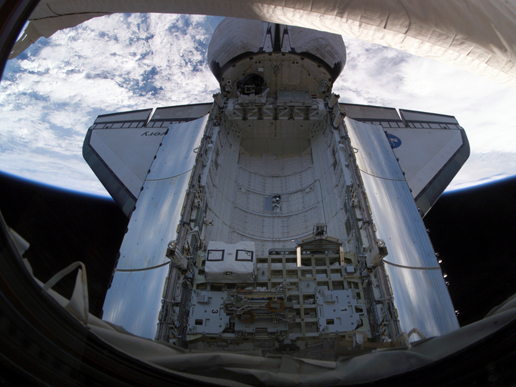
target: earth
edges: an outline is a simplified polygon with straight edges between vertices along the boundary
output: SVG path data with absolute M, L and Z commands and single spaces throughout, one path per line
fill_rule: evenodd
M 18 57 L 8 62 L 0 86 L 0 171 L 57 187 L 89 194 L 104 196 L 108 194 L 82 158 L 82 145 L 87 129 L 99 114 L 174 105 L 209 102 L 218 90 L 218 86 L 206 63 L 206 51 L 214 29 L 222 18 L 214 17 L 167 14 L 116 14 L 93 19 L 70 29 L 59 31 L 48 39 L 41 39 Z M 466 130 L 471 148 L 471 156 L 447 189 L 453 191 L 516 175 L 516 110 L 513 106 L 516 99 L 516 91 L 432 59 L 417 57 L 401 51 L 344 37 L 348 55 L 346 66 L 333 88 L 343 102 L 392 107 L 453 115 Z

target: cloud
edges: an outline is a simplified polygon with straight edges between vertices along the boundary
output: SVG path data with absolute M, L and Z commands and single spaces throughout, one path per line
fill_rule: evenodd
M 471 156 L 448 189 L 456 189 L 510 176 L 516 174 L 516 110 L 513 105 L 516 100 L 516 91 L 499 85 L 491 81 L 445 64 L 428 58 L 416 57 L 402 51 L 344 37 L 348 52 L 348 60 L 343 72 L 335 85 L 335 91 L 341 95 L 341 100 L 352 103 L 376 105 L 454 115 L 465 129 L 471 148 Z
M 76 27 L 58 32 L 49 39 L 41 39 L 25 53 L 8 63 L 0 88 L 0 169 L 16 175 L 84 192 L 108 195 L 82 158 L 82 143 L 87 130 L 97 115 L 113 112 L 210 101 L 218 86 L 206 63 L 206 50 L 212 33 L 220 18 L 166 14 L 116 14 L 93 19 Z M 468 134 L 473 155 L 449 188 L 463 187 L 499 177 L 514 175 L 516 163 L 515 134 L 516 111 L 513 107 L 516 91 L 502 87 L 489 81 L 430 59 L 415 57 L 404 52 L 344 37 L 348 52 L 347 64 L 334 88 L 344 102 L 369 104 L 455 115 Z
M 213 28 L 208 17 L 164 14 L 117 14 L 93 19 L 76 27 L 60 31 L 47 40 L 42 40 L 21 57 L 10 62 L 0 86 L 0 110 L 3 118 L 0 124 L 0 168 L 7 172 L 50 184 L 90 193 L 108 195 L 82 159 L 82 143 L 87 130 L 98 114 L 153 107 L 203 102 L 208 102 L 218 86 L 206 63 L 205 54 Z

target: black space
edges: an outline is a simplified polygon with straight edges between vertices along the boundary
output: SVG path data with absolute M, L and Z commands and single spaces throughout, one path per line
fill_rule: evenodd
M 449 289 L 455 308 L 459 310 L 459 323 L 463 326 L 482 318 L 494 307 L 516 292 L 516 251 L 515 247 L 516 237 L 516 177 L 466 190 L 444 194 L 437 202 L 424 219 L 435 250 L 443 261 L 441 265 L 450 284 Z
M 444 194 L 433 207 L 424 220 L 435 249 L 442 260 L 443 271 L 448 275 L 449 289 L 455 308 L 459 310 L 459 322 L 463 326 L 482 318 L 494 307 L 516 292 L 516 257 L 514 245 L 516 238 L 516 178 L 475 188 Z M 87 266 L 90 301 L 90 312 L 100 317 L 104 298 L 116 258 L 127 224 L 127 219 L 113 201 L 57 189 L 23 180 L 4 174 L 0 174 L 0 208 L 7 223 L 32 245 L 25 255 L 29 260 L 37 277 L 44 282 L 57 272 L 73 262 L 82 260 Z M 72 274 L 53 288 L 69 297 L 76 276 Z
M 75 261 L 82 261 L 87 267 L 90 313 L 101 317 L 102 306 L 116 258 L 127 226 L 127 218 L 112 200 L 65 191 L 31 182 L 0 173 L 0 209 L 7 224 L 31 244 L 24 256 L 30 262 L 35 276 L 44 283 L 59 271 Z M 76 272 L 74 272 L 55 285 L 54 289 L 69 299 L 73 290 Z

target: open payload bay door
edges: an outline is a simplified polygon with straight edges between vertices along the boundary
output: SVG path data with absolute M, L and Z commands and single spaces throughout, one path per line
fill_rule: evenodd
M 89 129 L 83 145 L 83 156 L 103 185 L 127 216 L 131 214 L 151 166 L 167 132 L 171 123 L 188 122 L 204 116 L 209 113 L 212 103 L 205 104 L 187 105 L 157 108 L 151 116 L 152 109 L 148 109 L 102 115 L 98 116 L 94 123 Z
M 182 269 L 187 265 L 184 258 L 170 253 L 171 247 L 178 238 L 177 231 L 182 215 L 182 210 L 188 190 L 192 170 L 197 160 L 197 150 L 201 142 L 208 120 L 208 116 L 188 122 L 170 124 L 167 133 L 163 138 L 163 144 L 158 150 L 149 170 L 138 198 L 138 203 L 130 218 L 125 236 L 120 249 L 120 253 L 103 306 L 103 320 L 120 325 L 133 334 L 148 338 L 155 338 L 163 291 L 171 267 L 178 267 Z
M 398 113 L 394 108 L 344 103 L 340 103 L 341 112 L 353 120 L 368 124 L 372 124 L 381 126 L 387 137 L 422 216 L 426 214 L 444 191 L 469 157 L 470 149 L 466 134 L 454 116 L 424 112 L 400 109 Z
M 470 148 L 464 129 L 458 125 L 458 121 L 452 116 L 434 114 L 404 110 L 399 110 L 407 128 L 390 128 L 386 133 L 415 200 L 418 207 L 423 216 L 427 213 L 458 172 L 469 156 Z

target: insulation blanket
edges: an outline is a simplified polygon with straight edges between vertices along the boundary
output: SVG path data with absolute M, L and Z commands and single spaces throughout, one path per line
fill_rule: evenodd
M 254 281 L 256 270 L 255 242 L 244 241 L 233 244 L 227 244 L 223 242 L 209 241 L 206 257 L 205 274 L 208 282 L 229 283 L 244 283 Z
M 198 382 L 214 385 L 242 387 L 247 386 L 279 386 L 285 387 L 354 385 L 379 382 L 383 379 L 398 376 L 434 365 L 441 367 L 443 362 L 467 350 L 475 349 L 514 330 L 514 324 L 516 320 L 516 294 L 492 311 L 484 319 L 441 336 L 421 341 L 406 349 L 393 348 L 353 357 L 344 357 L 336 361 L 297 358 L 287 355 L 261 356 L 261 350 L 233 353 L 226 351 L 206 353 L 189 351 L 168 343 L 157 342 L 130 334 L 121 327 L 105 322 L 90 314 L 86 316 L 72 315 L 79 319 L 93 334 L 115 349 L 144 363 L 155 367 L 156 372 L 169 371 L 170 377 L 189 378 L 194 386 Z M 62 307 L 71 312 L 68 306 L 71 302 L 51 289 L 46 290 Z M 76 310 L 87 310 L 87 297 L 73 297 Z M 83 269 L 84 274 L 77 277 L 76 287 L 86 287 L 86 275 Z M 84 265 L 75 263 L 70 268 Z M 43 287 L 44 283 L 35 280 Z

